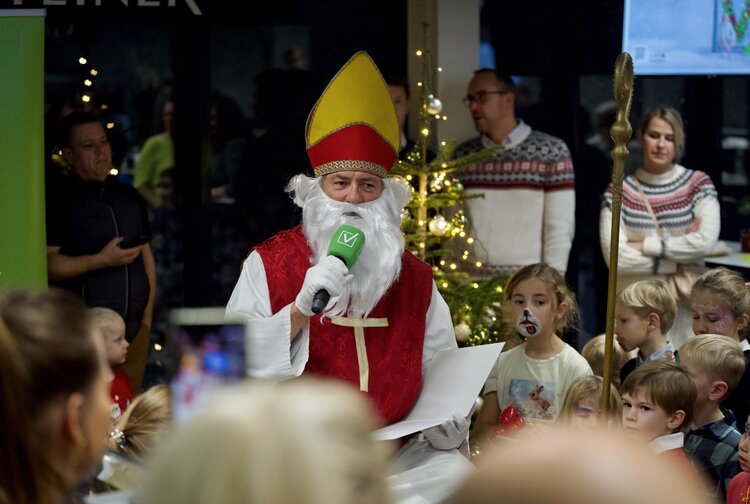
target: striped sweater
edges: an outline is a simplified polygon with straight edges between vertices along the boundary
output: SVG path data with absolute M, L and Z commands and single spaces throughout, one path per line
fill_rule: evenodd
M 624 179 L 620 229 L 620 246 L 618 269 L 621 274 L 636 273 L 673 273 L 677 263 L 690 263 L 701 262 L 717 242 L 720 228 L 719 208 L 716 190 L 710 178 L 704 172 L 690 170 L 676 164 L 673 169 L 664 174 L 653 174 L 640 169 Z M 605 192 L 600 233 L 604 252 L 608 261 L 611 220 L 612 189 L 611 184 Z M 657 233 L 653 220 L 644 202 L 636 182 L 636 177 L 656 217 L 661 233 Z M 623 241 L 644 242 L 643 253 L 627 248 L 623 249 Z M 700 229 L 690 233 L 686 232 L 696 219 L 700 219 Z

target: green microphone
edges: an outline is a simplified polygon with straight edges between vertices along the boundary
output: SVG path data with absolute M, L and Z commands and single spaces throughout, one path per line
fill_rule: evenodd
M 363 231 L 353 226 L 344 224 L 339 227 L 335 232 L 329 244 L 327 255 L 336 257 L 346 264 L 349 271 L 354 266 L 365 243 L 365 237 Z M 314 296 L 311 309 L 313 313 L 317 314 L 321 313 L 328 303 L 330 295 L 325 289 L 321 289 Z

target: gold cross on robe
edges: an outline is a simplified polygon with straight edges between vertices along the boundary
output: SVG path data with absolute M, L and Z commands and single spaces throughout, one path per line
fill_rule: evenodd
M 346 327 L 352 327 L 354 331 L 359 369 L 360 390 L 364 392 L 368 392 L 369 376 L 369 367 L 366 350 L 364 328 L 369 327 L 388 327 L 388 318 L 360 318 L 338 317 L 330 321 L 335 325 Z

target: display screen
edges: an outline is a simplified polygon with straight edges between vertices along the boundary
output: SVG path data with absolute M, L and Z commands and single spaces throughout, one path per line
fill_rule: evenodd
M 750 74 L 750 35 L 747 30 L 750 9 L 744 0 L 625 0 L 623 26 L 623 51 L 629 53 L 633 59 L 635 75 L 687 75 Z
M 177 309 L 171 314 L 170 337 L 170 368 L 169 376 L 173 407 L 173 414 L 176 421 L 183 421 L 189 418 L 202 408 L 214 389 L 218 387 L 245 379 L 245 325 L 237 321 L 228 321 L 223 319 L 223 310 L 205 309 Z

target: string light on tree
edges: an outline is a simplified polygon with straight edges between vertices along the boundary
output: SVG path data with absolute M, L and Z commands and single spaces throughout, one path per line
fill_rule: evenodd
M 492 158 L 502 147 L 496 147 L 453 160 L 456 142 L 441 141 L 434 159 L 428 159 L 428 146 L 437 127 L 433 122 L 447 120 L 437 89 L 437 76 L 443 69 L 434 65 L 428 42 L 428 25 L 423 22 L 424 46 L 415 52 L 421 63 L 421 77 L 417 83 L 420 93 L 419 121 L 416 130 L 420 133 L 415 146 L 406 153 L 405 159 L 398 162 L 391 173 L 403 176 L 413 188 L 412 196 L 402 217 L 402 225 L 407 249 L 432 265 L 436 284 L 451 310 L 457 339 L 463 345 L 473 345 L 506 340 L 514 333 L 513 329 L 505 327 L 495 314 L 499 312 L 503 291 L 497 289 L 505 282 L 505 278 L 493 276 L 480 278 L 471 278 L 482 266 L 482 261 L 471 256 L 475 242 L 468 231 L 469 221 L 462 209 L 464 199 L 483 196 L 465 194 L 463 186 L 453 173 L 465 166 Z M 460 244 L 448 246 L 452 240 L 459 240 Z

